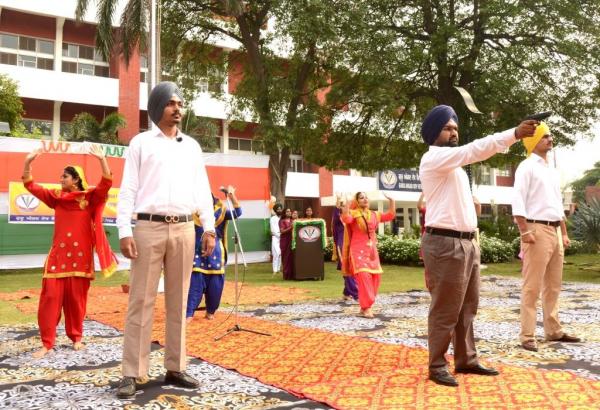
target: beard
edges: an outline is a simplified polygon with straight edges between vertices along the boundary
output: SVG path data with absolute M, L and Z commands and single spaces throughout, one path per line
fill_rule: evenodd
M 458 145 L 458 140 L 449 140 L 443 145 L 441 146 L 445 147 L 457 147 Z

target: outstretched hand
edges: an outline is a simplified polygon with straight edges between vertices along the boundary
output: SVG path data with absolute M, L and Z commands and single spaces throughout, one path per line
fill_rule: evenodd
M 90 146 L 88 150 L 88 153 L 93 156 L 100 160 L 104 159 L 105 158 L 104 151 L 100 145 L 98 144 L 90 144 Z
M 42 154 L 42 148 L 37 148 L 32 151 L 26 156 L 26 160 L 27 162 L 31 162 L 35 159 L 41 154 Z
M 533 135 L 537 126 L 539 125 L 539 121 L 535 120 L 524 120 L 519 124 L 515 130 L 515 139 L 522 139 Z

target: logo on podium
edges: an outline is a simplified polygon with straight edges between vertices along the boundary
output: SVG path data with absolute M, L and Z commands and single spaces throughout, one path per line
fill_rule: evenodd
M 314 226 L 306 226 L 302 228 L 298 231 L 298 235 L 300 239 L 304 242 L 314 242 L 320 239 L 321 234 L 321 230 L 318 227 Z

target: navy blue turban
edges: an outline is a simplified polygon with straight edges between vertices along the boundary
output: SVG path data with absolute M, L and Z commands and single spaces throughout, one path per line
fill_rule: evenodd
M 160 83 L 153 88 L 148 98 L 147 108 L 148 114 L 153 122 L 158 125 L 163 115 L 164 110 L 173 95 L 175 95 L 183 101 L 183 95 L 175 83 L 167 81 Z
M 446 105 L 438 105 L 431 110 L 424 118 L 421 129 L 421 134 L 425 142 L 429 145 L 433 145 L 443 128 L 448 122 L 451 119 L 455 121 L 458 125 L 458 118 L 453 108 Z

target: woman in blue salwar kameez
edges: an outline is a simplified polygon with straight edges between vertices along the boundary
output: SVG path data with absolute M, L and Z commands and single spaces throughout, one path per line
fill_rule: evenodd
M 202 243 L 201 239 L 204 232 L 200 219 L 195 216 L 196 248 L 186 311 L 186 321 L 191 321 L 202 300 L 203 295 L 205 295 L 206 312 L 205 318 L 211 320 L 220 303 L 224 285 L 225 275 L 225 266 L 227 262 L 227 224 L 229 220 L 240 217 L 242 212 L 232 187 L 229 187 L 227 194 L 234 208 L 230 211 L 222 201 L 213 196 L 216 239 L 216 245 L 211 255 L 202 257 L 201 249 Z

